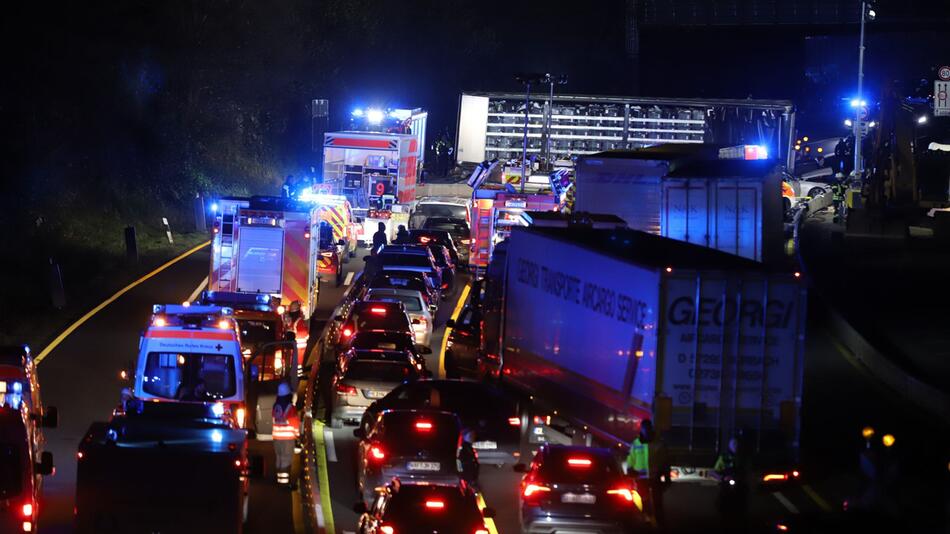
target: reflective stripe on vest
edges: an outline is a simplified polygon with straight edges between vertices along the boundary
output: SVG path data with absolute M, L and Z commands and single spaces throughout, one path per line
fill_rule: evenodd
M 272 433 L 272 438 L 275 440 L 291 440 L 297 438 L 297 429 L 291 425 L 287 424 L 274 423 Z

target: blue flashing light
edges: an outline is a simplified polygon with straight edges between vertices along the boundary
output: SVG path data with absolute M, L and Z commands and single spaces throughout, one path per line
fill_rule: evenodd
M 862 99 L 855 98 L 850 101 L 850 106 L 853 108 L 861 107 L 865 107 L 867 106 L 867 102 L 866 101 Z
M 217 417 L 222 417 L 224 413 L 224 407 L 223 403 L 219 402 L 216 402 L 212 407 L 212 413 Z
M 378 124 L 382 122 L 385 116 L 383 111 L 379 109 L 372 108 L 366 111 L 366 115 L 367 121 L 371 124 Z
M 211 431 L 211 440 L 215 443 L 221 443 L 223 440 L 223 435 L 221 431 L 216 429 Z
M 352 115 L 355 117 L 361 117 L 365 114 L 362 108 L 356 108 L 352 111 Z
M 217 212 L 219 207 L 217 203 L 212 203 L 210 207 L 210 208 L 213 214 Z

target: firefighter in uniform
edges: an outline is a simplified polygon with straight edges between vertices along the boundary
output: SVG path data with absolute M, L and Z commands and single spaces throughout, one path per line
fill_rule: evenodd
M 290 475 L 295 443 L 299 432 L 300 420 L 293 403 L 293 396 L 290 386 L 285 382 L 281 382 L 278 387 L 277 396 L 272 410 L 273 424 L 272 432 L 275 454 L 275 468 L 278 485 L 291 485 Z

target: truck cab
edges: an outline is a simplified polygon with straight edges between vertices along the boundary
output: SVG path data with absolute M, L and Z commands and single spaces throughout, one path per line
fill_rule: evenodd
M 25 345 L 0 347 L 0 532 L 31 532 L 35 530 L 43 477 L 53 473 L 52 454 L 44 451 L 45 443 L 42 427 L 55 427 L 57 423 L 57 413 L 55 408 L 44 408 L 41 401 L 38 378 L 29 348 Z
M 237 322 L 233 311 L 230 307 L 190 305 L 153 305 L 153 312 L 147 329 L 141 339 L 134 380 L 134 397 L 146 401 L 173 402 L 220 402 L 238 427 L 243 427 L 246 419 L 244 362 Z

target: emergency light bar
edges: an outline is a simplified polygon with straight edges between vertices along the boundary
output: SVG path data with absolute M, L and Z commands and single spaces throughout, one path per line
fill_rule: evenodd
M 175 304 L 154 304 L 152 310 L 154 314 L 158 314 L 163 313 L 167 315 L 233 315 L 233 309 L 229 307 L 205 305 L 205 306 L 192 305 L 186 306 Z
M 721 148 L 718 154 L 719 159 L 742 160 L 762 160 L 769 159 L 768 148 L 761 145 L 740 145 L 731 147 Z

